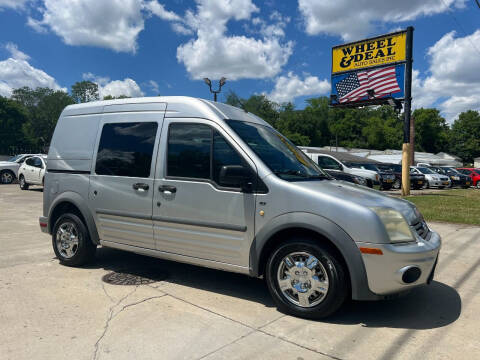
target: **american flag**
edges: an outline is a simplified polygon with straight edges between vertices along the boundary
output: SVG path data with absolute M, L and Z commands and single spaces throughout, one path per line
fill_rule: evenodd
M 339 98 L 339 102 L 342 103 L 356 101 L 363 97 L 368 95 L 367 90 L 374 90 L 375 97 L 379 97 L 399 92 L 401 91 L 397 81 L 396 75 L 395 66 L 391 66 L 367 71 L 355 72 L 336 84 L 336 88 Z

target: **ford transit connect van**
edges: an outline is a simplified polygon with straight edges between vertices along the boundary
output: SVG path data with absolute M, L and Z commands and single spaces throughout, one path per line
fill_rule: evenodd
M 380 299 L 431 282 L 440 247 L 440 236 L 430 229 L 415 206 L 407 201 L 386 196 L 375 190 L 333 179 L 286 138 L 257 116 L 227 105 L 189 97 L 159 97 L 105 101 L 69 106 L 62 112 L 51 141 L 45 178 L 43 215 L 40 219 L 41 230 L 52 235 L 53 250 L 63 265 L 80 266 L 93 258 L 97 246 L 116 248 L 145 255 L 265 278 L 270 292 L 280 310 L 302 317 L 319 318 L 332 314 L 349 298 L 360 300 Z

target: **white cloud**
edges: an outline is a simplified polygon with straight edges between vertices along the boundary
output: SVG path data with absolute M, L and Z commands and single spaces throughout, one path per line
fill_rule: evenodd
M 413 91 L 414 107 L 438 106 L 448 121 L 452 122 L 460 112 L 471 109 L 480 111 L 480 76 L 478 59 L 480 55 L 480 29 L 472 34 L 464 37 L 457 37 L 455 32 L 448 33 L 427 50 L 430 65 L 427 78 L 420 80 L 418 74 L 414 73 Z
M 348 41 L 361 38 L 371 33 L 376 25 L 384 23 L 410 21 L 422 16 L 428 16 L 448 11 L 453 7 L 464 7 L 466 0 L 408 0 L 396 1 L 374 0 L 298 0 L 299 9 L 302 15 L 306 32 L 311 35 L 316 35 L 322 33 L 334 35 L 340 35 L 344 40 Z
M 149 2 L 145 4 L 145 8 L 149 10 L 153 14 L 164 20 L 171 21 L 181 21 L 181 17 L 174 12 L 173 11 L 169 11 L 165 9 L 164 5 L 163 5 L 157 2 L 159 1 L 154 0 Z
M 27 86 L 31 88 L 44 87 L 48 87 L 57 90 L 67 91 L 67 89 L 60 86 L 53 77 L 43 71 L 32 66 L 25 59 L 12 57 L 0 62 L 0 95 L 8 97 L 11 96 L 13 90 L 22 87 Z M 22 53 L 24 56 L 28 56 Z
M 285 76 L 281 76 L 276 79 L 274 88 L 270 94 L 266 94 L 268 98 L 278 103 L 281 103 L 293 101 L 296 97 L 303 96 L 322 95 L 327 94 L 330 90 L 330 84 L 328 80 L 320 80 L 318 77 L 309 75 L 305 76 L 303 80 L 298 76 L 294 75 L 291 71 Z
M 17 45 L 13 43 L 10 42 L 5 45 L 6 50 L 10 52 L 12 58 L 22 60 L 29 60 L 30 58 L 31 57 L 19 50 Z
M 97 83 L 99 90 L 99 95 L 102 100 L 105 96 L 110 95 L 116 97 L 123 95 L 130 97 L 140 97 L 144 96 L 144 94 L 140 87 L 133 79 L 127 78 L 123 80 L 115 80 L 111 81 L 109 77 L 98 76 L 89 72 L 83 74 L 83 79 L 91 81 Z
M 159 88 L 159 84 L 155 81 L 154 80 L 150 80 L 148 83 L 148 85 L 155 94 L 156 95 L 158 95 L 160 92 Z
M 0 11 L 4 8 L 18 9 L 22 9 L 25 7 L 26 3 L 30 1 L 31 0 L 0 0 Z
M 39 9 L 43 16 L 40 20 L 28 18 L 28 24 L 37 31 L 43 31 L 50 30 L 62 38 L 67 45 L 85 45 L 108 48 L 120 52 L 135 52 L 137 48 L 137 37 L 144 27 L 144 0 L 111 0 L 107 1 L 91 0 L 77 0 L 73 1 L 55 0 L 44 0 L 43 7 Z
M 249 0 L 197 0 L 197 7 L 196 12 L 188 10 L 183 20 L 183 25 L 197 33 L 195 38 L 177 48 L 177 60 L 185 65 L 186 69 L 194 79 L 200 79 L 206 77 L 217 79 L 224 76 L 231 80 L 243 78 L 268 78 L 276 75 L 286 63 L 292 52 L 293 42 L 282 43 L 280 39 L 284 34 L 272 30 L 268 34 L 266 30 L 260 39 L 243 36 L 227 35 L 227 24 L 230 20 L 245 21 L 250 20 L 253 13 L 257 13 L 259 9 Z

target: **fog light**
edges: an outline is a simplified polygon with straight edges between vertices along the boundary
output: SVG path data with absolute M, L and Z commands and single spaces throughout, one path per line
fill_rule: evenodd
M 421 275 L 421 271 L 420 268 L 416 267 L 410 267 L 404 271 L 402 277 L 402 281 L 407 284 L 409 284 L 413 283 L 419 279 Z

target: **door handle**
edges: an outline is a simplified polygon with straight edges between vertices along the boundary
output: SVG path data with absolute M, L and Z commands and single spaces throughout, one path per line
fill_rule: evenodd
M 132 186 L 134 190 L 136 190 L 145 191 L 149 189 L 149 185 L 144 183 L 134 183 Z
M 169 185 L 162 185 L 158 188 L 160 192 L 165 192 L 176 193 L 177 190 L 175 186 Z

